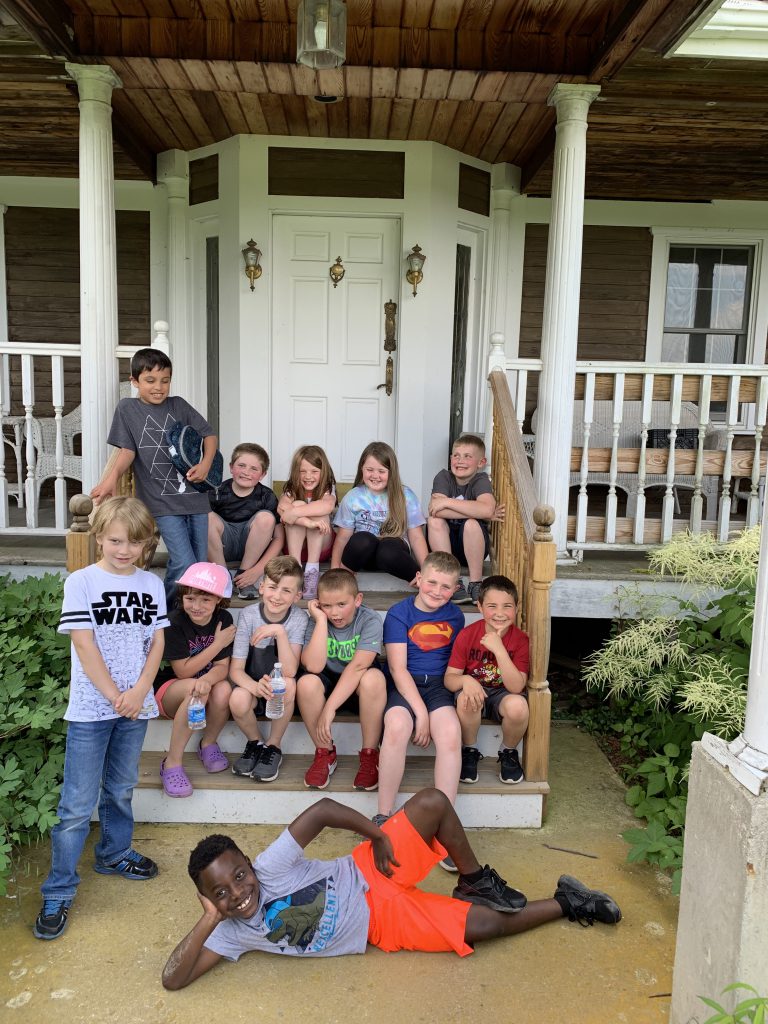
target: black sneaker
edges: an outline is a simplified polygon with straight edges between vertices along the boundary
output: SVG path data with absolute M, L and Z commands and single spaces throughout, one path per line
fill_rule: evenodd
M 259 782 L 270 782 L 277 779 L 282 761 L 282 754 L 279 748 L 271 744 L 262 745 L 259 758 L 251 773 L 251 778 Z
M 33 927 L 33 933 L 36 938 L 43 940 L 52 940 L 58 938 L 66 929 L 70 904 L 65 901 L 52 900 L 46 899 Z
M 468 784 L 475 784 L 478 780 L 478 767 L 479 761 L 483 756 L 478 748 L 471 746 L 462 746 L 462 756 L 460 782 Z
M 563 874 L 558 880 L 557 887 L 554 897 L 562 908 L 565 915 L 572 921 L 577 921 L 583 926 L 590 926 L 596 921 L 607 924 L 616 924 L 622 917 L 620 909 L 613 899 L 605 893 L 591 889 L 574 877 Z
M 148 880 L 155 877 L 158 873 L 158 866 L 154 861 L 132 849 L 122 858 L 111 864 L 96 862 L 93 869 L 98 873 L 108 875 L 119 875 L 129 880 Z
M 478 880 L 471 882 L 464 876 L 460 874 L 458 884 L 453 892 L 453 897 L 471 903 L 488 907 L 504 913 L 514 913 L 523 909 L 527 905 L 527 900 L 524 894 L 508 886 L 495 870 L 485 864 L 482 876 Z
M 472 599 L 468 591 L 465 587 L 462 578 L 459 579 L 459 584 L 451 599 L 456 604 L 468 604 L 472 602 Z
M 259 760 L 261 751 L 263 744 L 261 740 L 249 741 L 246 744 L 245 748 L 241 756 L 236 760 L 232 766 L 232 770 L 233 774 L 241 776 L 250 776 Z
M 481 583 L 482 585 L 482 580 L 478 581 L 467 583 L 467 590 L 471 603 L 476 604 L 479 600 Z
M 506 748 L 499 751 L 498 758 L 500 765 L 499 778 L 503 783 L 514 784 L 520 783 L 524 778 L 524 774 L 519 759 L 517 750 Z

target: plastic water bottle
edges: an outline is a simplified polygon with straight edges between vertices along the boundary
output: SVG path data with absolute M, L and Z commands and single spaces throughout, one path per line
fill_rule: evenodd
M 270 676 L 270 682 L 272 689 L 272 696 L 266 701 L 266 716 L 270 719 L 278 719 L 282 717 L 284 712 L 284 696 L 286 692 L 286 687 L 282 672 L 282 667 L 280 662 L 276 662 Z
M 206 711 L 205 706 L 201 700 L 194 695 L 190 700 L 188 706 L 188 728 L 194 731 L 206 729 Z

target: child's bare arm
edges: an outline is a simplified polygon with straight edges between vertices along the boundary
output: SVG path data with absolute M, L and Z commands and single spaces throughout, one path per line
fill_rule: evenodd
M 496 659 L 503 685 L 510 693 L 522 693 L 527 684 L 527 675 L 523 673 L 515 666 L 504 645 L 501 637 L 489 629 L 480 640 L 481 645 L 491 652 Z
M 209 435 L 203 439 L 203 456 L 200 462 L 196 466 L 192 466 L 187 472 L 186 477 L 190 482 L 198 482 L 205 479 L 209 471 L 217 449 L 218 441 L 216 435 Z
M 336 501 L 335 497 L 331 492 L 327 492 L 323 497 L 305 504 L 302 515 L 311 518 L 323 516 L 330 516 L 333 512 L 336 506 Z
M 353 530 L 339 527 L 336 530 L 336 537 L 333 548 L 331 558 L 331 568 L 339 568 L 342 566 L 343 552 L 346 545 L 353 534 Z
M 162 972 L 162 984 L 166 990 L 178 990 L 190 984 L 213 967 L 222 959 L 221 955 L 205 947 L 204 943 L 223 919 L 211 902 L 198 893 L 198 898 L 203 908 L 203 915 L 194 927 L 172 952 Z
M 154 632 L 151 646 L 139 677 L 131 687 L 120 695 L 113 705 L 119 715 L 136 720 L 142 708 L 147 695 L 152 688 L 153 682 L 157 675 L 164 651 L 164 629 L 159 629 Z
M 248 675 L 245 669 L 246 659 L 232 657 L 230 661 L 229 677 L 232 683 L 245 689 L 255 698 L 259 696 L 258 682 Z
M 419 746 L 427 746 L 430 740 L 429 725 L 429 715 L 411 674 L 407 667 L 407 643 L 387 643 L 386 647 L 387 661 L 391 675 L 397 689 L 406 700 L 413 711 L 416 719 L 414 733 L 414 743 Z
M 493 495 L 488 493 L 480 495 L 477 499 L 470 501 L 445 496 L 438 493 L 433 493 L 429 505 L 429 515 L 437 518 L 454 519 L 472 519 L 489 520 L 493 519 L 496 508 L 496 501 Z
M 327 649 L 328 633 L 327 618 L 325 614 L 320 608 L 317 600 L 308 601 L 307 610 L 316 623 L 310 641 L 303 647 L 301 654 L 301 662 L 310 673 L 319 673 L 324 669 L 327 662 Z
M 303 812 L 289 825 L 288 830 L 299 845 L 304 848 L 326 828 L 339 828 L 351 831 L 371 840 L 376 867 L 379 871 L 388 876 L 392 874 L 392 865 L 400 866 L 394 857 L 394 852 L 389 837 L 382 830 L 366 817 L 353 809 L 326 797 L 317 801 Z
M 233 642 L 236 634 L 236 627 L 234 623 L 225 627 L 220 621 L 217 625 L 212 643 L 195 655 L 185 659 L 171 660 L 171 666 L 177 678 L 191 678 L 204 669 L 211 661 L 215 660 L 216 655 Z
M 90 495 L 93 499 L 95 504 L 99 504 L 103 500 L 114 495 L 116 490 L 119 477 L 132 465 L 136 453 L 131 449 L 121 448 L 109 473 L 104 475 L 97 485 L 93 488 Z
M 407 532 L 409 542 L 412 553 L 420 567 L 429 553 L 424 533 L 421 527 L 411 527 Z
M 279 623 L 265 623 L 257 628 L 251 636 L 251 644 L 255 645 L 267 637 L 273 637 L 276 643 L 278 658 L 282 666 L 284 676 L 295 677 L 299 664 L 302 644 L 291 644 L 284 626 Z

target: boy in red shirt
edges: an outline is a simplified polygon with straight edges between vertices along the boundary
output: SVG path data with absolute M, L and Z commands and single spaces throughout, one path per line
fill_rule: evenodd
M 529 637 L 515 625 L 518 595 L 516 585 L 504 575 L 487 577 L 480 586 L 477 606 L 483 618 L 460 631 L 453 648 L 444 680 L 446 688 L 457 694 L 456 707 L 462 730 L 462 765 L 460 781 L 469 784 L 478 782 L 478 763 L 483 756 L 475 745 L 482 716 L 501 723 L 503 744 L 498 757 L 500 765 L 499 778 L 503 783 L 518 784 L 524 777 L 516 748 L 526 731 L 529 715 L 525 692 L 529 667 Z

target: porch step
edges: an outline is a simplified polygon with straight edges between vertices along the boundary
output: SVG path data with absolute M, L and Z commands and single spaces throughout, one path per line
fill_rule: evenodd
M 135 821 L 207 824 L 287 824 L 321 797 L 328 795 L 370 817 L 377 811 L 377 794 L 353 790 L 352 784 L 358 765 L 357 756 L 342 756 L 328 787 L 322 791 L 307 789 L 302 781 L 309 763 L 308 757 L 286 754 L 278 778 L 274 783 L 262 784 L 225 772 L 209 775 L 194 754 L 186 753 L 183 764 L 195 790 L 191 798 L 169 799 L 163 792 L 159 776 L 162 752 L 145 750 L 140 760 L 139 781 L 132 798 Z M 543 802 L 549 790 L 548 784 L 523 782 L 513 787 L 501 783 L 492 767 L 481 762 L 479 782 L 471 786 L 461 786 L 455 807 L 465 827 L 528 828 L 541 826 Z M 433 758 L 408 758 L 399 800 L 400 805 L 417 791 L 433 784 Z

